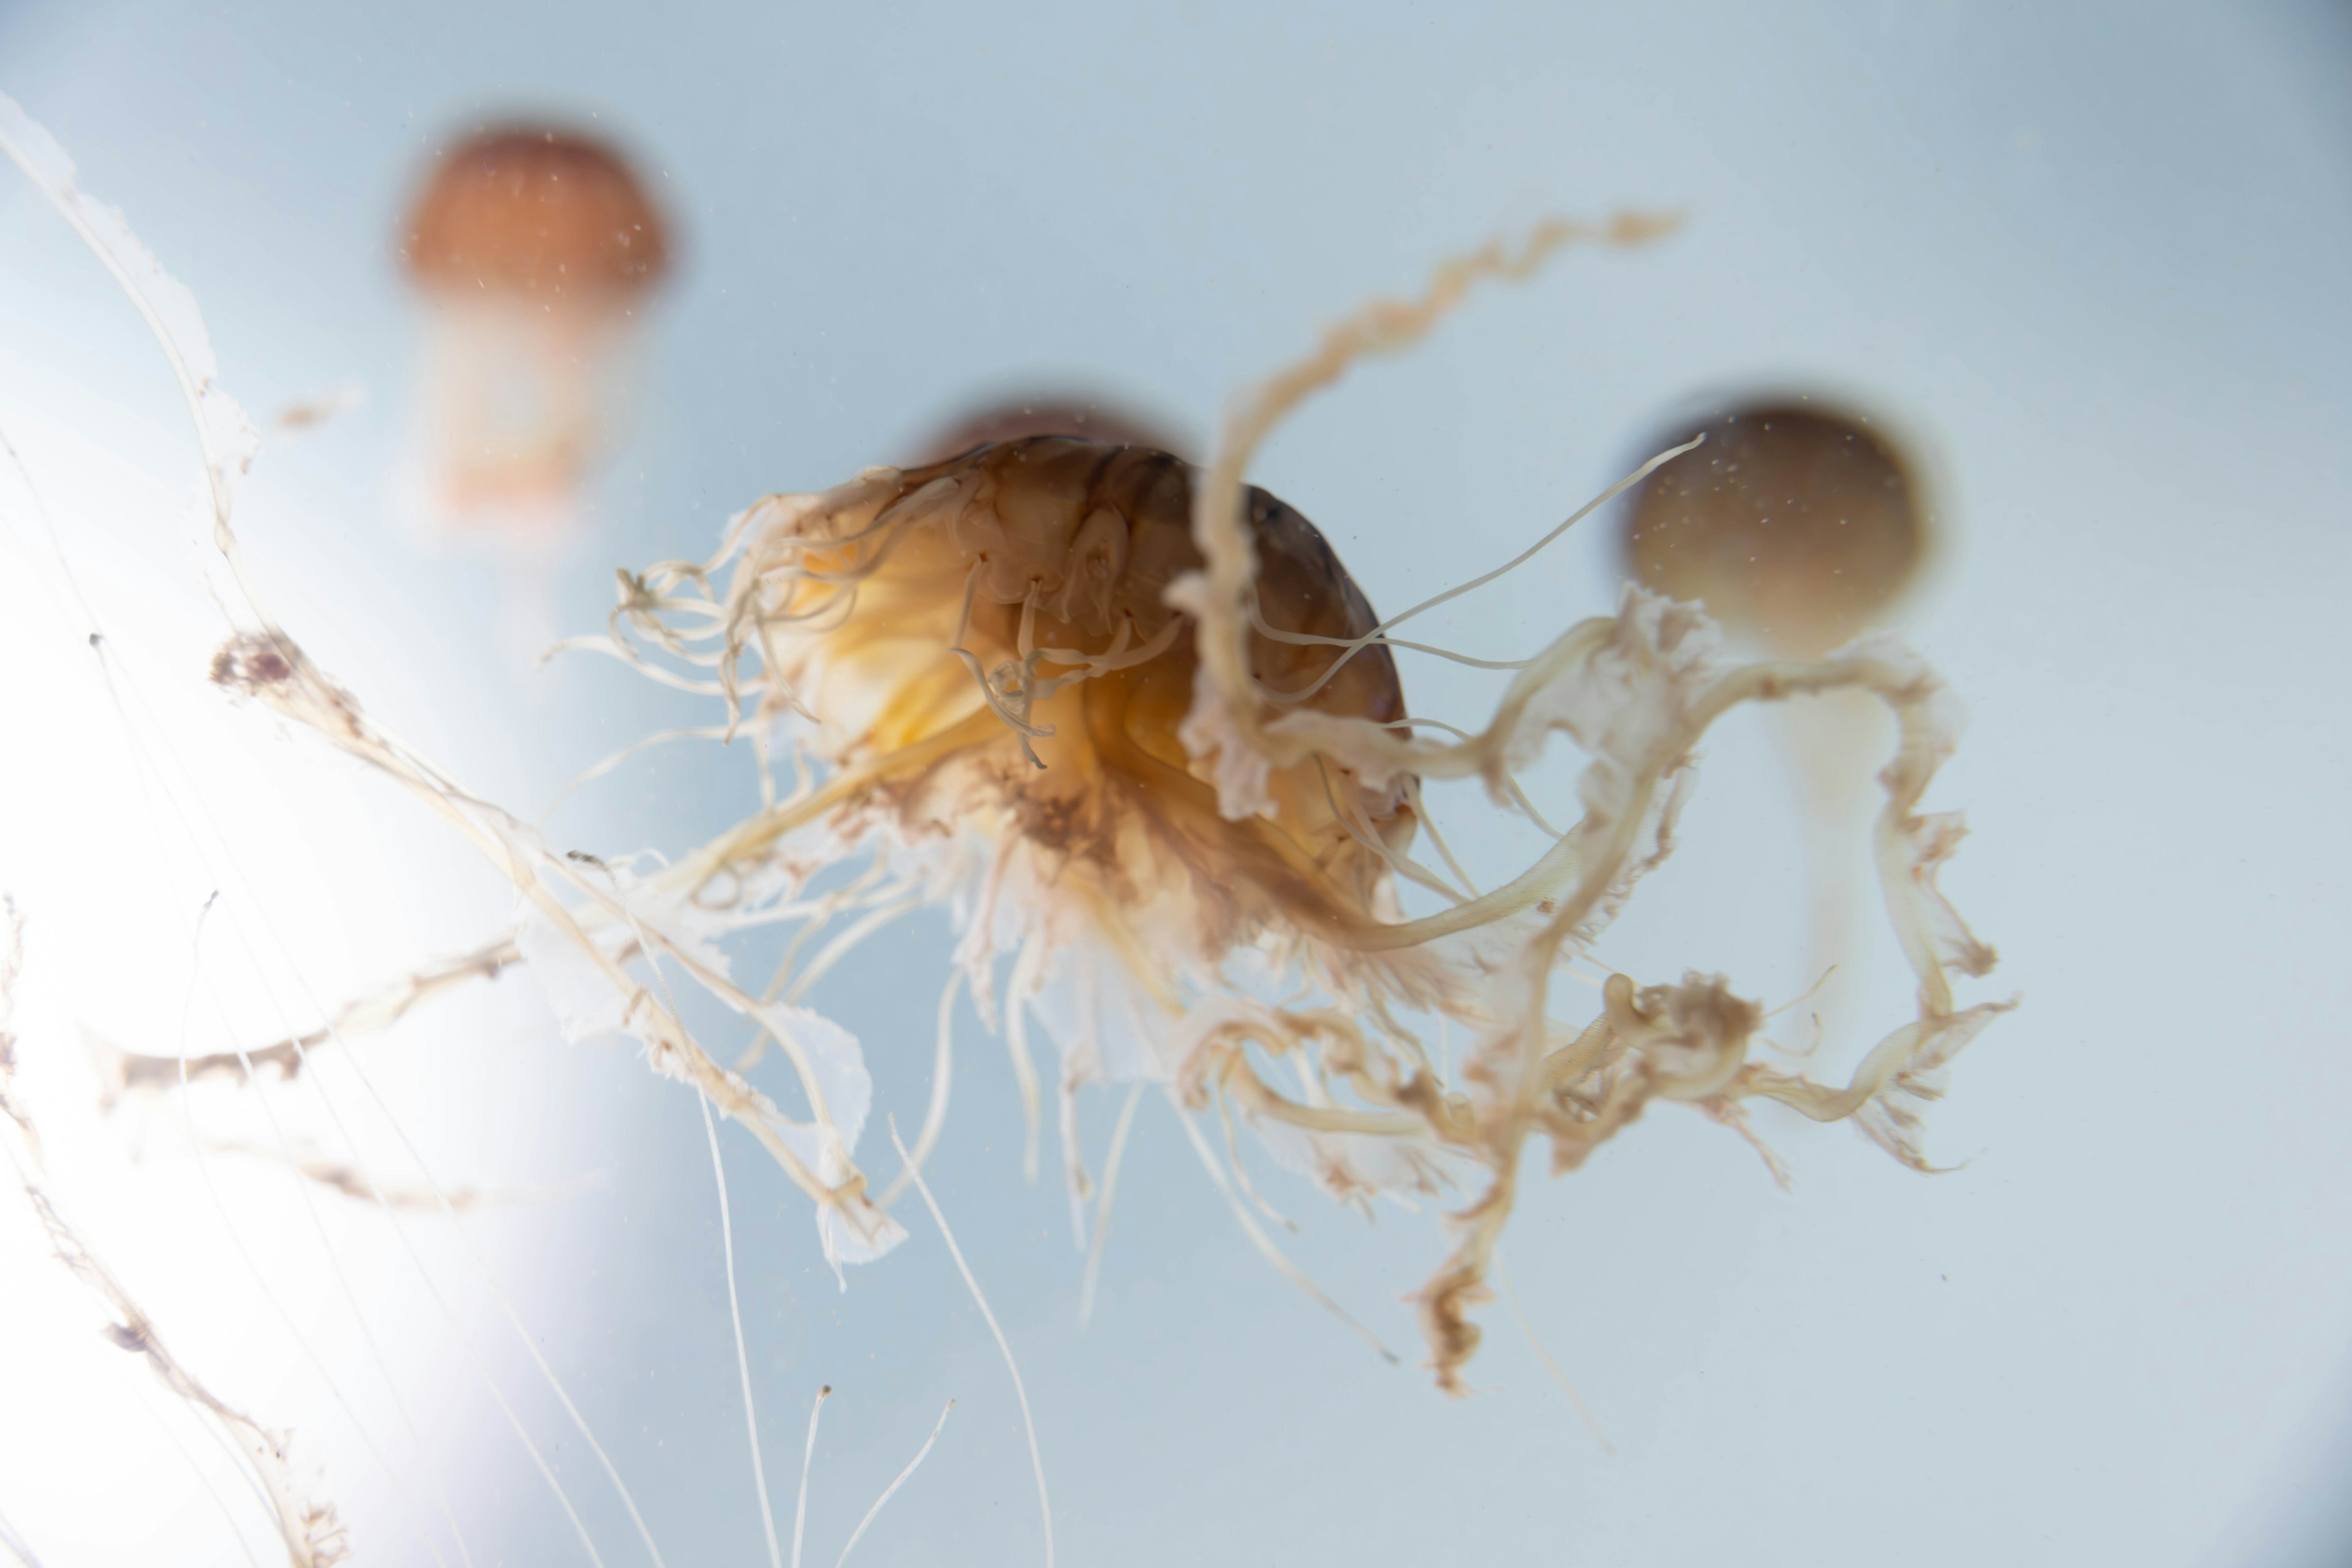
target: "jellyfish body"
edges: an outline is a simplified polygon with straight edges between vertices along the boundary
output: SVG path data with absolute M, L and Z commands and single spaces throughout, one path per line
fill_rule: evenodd
M 1814 658 L 1888 624 L 1924 576 L 1937 546 L 1933 501 L 1920 463 L 1882 421 L 1808 399 L 1777 398 L 1746 403 L 1677 435 L 1706 435 L 1702 447 L 1663 468 L 1629 499 L 1621 542 L 1626 564 L 1637 581 L 1679 599 L 1700 601 L 1731 637 L 1782 658 Z M 1843 694 L 1780 710 L 1773 726 L 1805 819 L 1808 873 L 1813 883 L 1807 965 L 1823 978 L 1813 1013 L 1824 1039 L 1840 1035 L 1865 974 L 1857 919 L 1862 878 L 1853 849 L 1873 758 L 1884 752 L 1888 733 L 1884 713 L 1867 700 Z
M 524 547 L 551 542 L 575 521 L 583 482 L 624 419 L 639 309 L 669 266 L 671 243 L 659 211 L 618 153 L 593 139 L 541 127 L 490 130 L 453 149 L 436 165 L 412 209 L 400 247 L 403 266 L 426 304 L 425 416 L 429 510 L 442 527 L 490 533 Z
M 1704 431 L 1707 441 L 1699 450 L 1660 469 L 1634 494 L 1625 514 L 1624 555 L 1635 580 L 1676 598 L 1704 602 L 1726 630 L 1785 657 L 1815 658 L 1882 624 L 1919 576 L 1932 544 L 1929 511 L 1914 461 L 1872 421 L 1792 401 L 1773 401 L 1740 407 L 1676 435 L 1678 440 Z

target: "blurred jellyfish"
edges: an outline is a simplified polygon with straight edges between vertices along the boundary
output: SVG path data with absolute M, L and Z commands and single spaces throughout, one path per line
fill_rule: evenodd
M 594 138 L 553 129 L 520 126 L 486 131 L 447 151 L 432 168 L 404 229 L 399 255 L 427 307 L 425 384 L 427 509 L 435 523 L 456 532 L 490 534 L 497 543 L 530 553 L 555 545 L 579 524 L 583 482 L 624 425 L 643 306 L 669 265 L 672 241 L 660 211 L 618 153 Z
M 1634 579 L 1677 600 L 1701 602 L 1729 635 L 1763 653 L 1811 659 L 1890 624 L 1927 574 L 1939 544 L 1936 497 L 1924 465 L 1881 418 L 1801 396 L 1744 402 L 1709 418 L 1671 426 L 1663 445 L 1706 434 L 1701 448 L 1661 468 L 1630 496 L 1622 514 L 1623 558 Z M 1833 1037 L 1864 975 L 1855 926 L 1861 872 L 1853 847 L 1873 762 L 1886 747 L 1887 724 L 1877 704 L 1846 695 L 1779 709 L 1772 723 L 1808 822 L 1808 864 L 1814 883 L 1810 962 L 1823 981 L 1815 1015 Z
M 1880 423 L 1791 400 L 1753 404 L 1669 433 L 1659 448 L 1706 434 L 1703 448 L 1658 470 L 1628 499 L 1623 542 L 1627 564 L 1638 582 L 1677 599 L 1700 601 L 1727 633 L 1785 658 L 1814 658 L 1885 623 L 1923 574 L 1935 542 L 1933 510 L 1916 463 Z
M 1046 388 L 973 402 L 956 416 L 935 426 L 914 447 L 912 467 L 938 463 L 984 446 L 1031 437 L 1059 436 L 1175 453 L 1187 452 L 1192 444 L 1175 436 L 1168 422 L 1112 400 L 1066 387 Z

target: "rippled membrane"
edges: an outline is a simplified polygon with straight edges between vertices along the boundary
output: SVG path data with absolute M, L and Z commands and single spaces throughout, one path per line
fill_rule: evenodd
M 0 93 L 0 152 L 43 195 L 140 312 L 176 379 L 204 458 L 203 504 L 224 576 L 207 586 L 227 619 L 243 626 L 219 651 L 211 672 L 218 684 L 253 694 L 420 795 L 503 868 L 546 920 L 532 934 L 556 933 L 579 944 L 575 961 L 628 996 L 620 1009 L 665 1069 L 703 1089 L 751 1456 L 772 1568 L 785 1563 L 768 1498 L 734 1278 L 732 1234 L 723 1162 L 708 1109 L 715 1101 L 822 1193 L 808 1167 L 837 1168 L 840 1121 L 863 1122 L 845 1094 L 818 1104 L 816 1126 L 792 1121 L 702 1054 L 677 1022 L 574 920 L 554 889 L 584 893 L 605 917 L 635 926 L 623 900 L 598 896 L 624 884 L 592 857 L 551 855 L 526 825 L 457 787 L 424 759 L 374 728 L 352 695 L 327 679 L 262 606 L 243 570 L 230 513 L 237 487 L 261 448 L 254 426 L 217 381 L 213 350 L 195 301 L 134 235 L 121 213 L 80 191 L 70 157 L 14 100 Z M 22 922 L 13 899 L 0 889 L 0 1147 L 56 1258 L 100 1304 L 110 1342 L 145 1361 L 161 1384 L 218 1436 L 266 1510 L 293 1568 L 326 1568 L 352 1555 L 348 1530 L 299 1453 L 299 1434 L 265 1426 L 220 1396 L 167 1349 L 159 1329 L 85 1241 L 47 1184 L 39 1131 L 16 1078 L 21 1043 L 8 1028 L 23 961 Z M 428 969 L 274 1045 L 210 1056 L 153 1056 L 94 1046 L 102 1105 L 223 1076 L 257 1086 L 264 1068 L 282 1081 L 301 1073 L 310 1050 L 393 1021 L 415 1002 L 471 976 L 491 975 L 521 955 L 504 942 L 486 952 Z M 352 1163 L 309 1158 L 270 1117 L 279 1147 L 247 1151 L 277 1161 L 305 1182 L 375 1202 L 420 1273 L 425 1267 L 401 1228 L 399 1210 L 430 1205 L 452 1219 L 474 1194 L 442 1185 L 416 1156 L 428 1196 L 372 1172 L 331 1108 Z M 656 1568 L 664 1559 L 625 1483 L 471 1246 L 465 1252 L 551 1393 L 604 1469 Z M 559 1478 L 460 1329 L 482 1384 L 547 1482 L 592 1564 L 606 1561 Z M 955 1405 L 951 1399 L 919 1450 L 862 1516 L 835 1561 L 843 1562 L 930 1452 Z M 829 1385 L 811 1408 L 792 1540 L 793 1568 L 801 1565 L 816 1428 Z M 106 636 L 59 555 L 60 569 L 95 652 L 113 677 Z M 804 1059 L 830 1062 L 856 1047 L 811 1018 Z M 0 1519 L 0 1549 L 32 1563 L 32 1547 Z M 473 1559 L 445 1494 L 438 1500 L 461 1564 Z M 427 1272 L 425 1281 L 453 1330 L 458 1322 Z M 336 1281 L 355 1314 L 360 1308 L 338 1263 Z M 987 1302 L 967 1268 L 964 1279 L 984 1317 Z M 945 1217 L 926 1190 L 933 1215 L 953 1247 Z M 358 1078 L 379 1110 L 387 1110 L 362 1071 Z M 339 1404 L 342 1396 L 324 1365 L 317 1368 Z M 541 967 L 562 967 L 562 956 L 541 952 Z M 385 1459 L 365 1431 L 360 1434 L 379 1465 Z M 446 1563 L 438 1543 L 425 1540 L 434 1561 Z M 797 1014 L 764 1013 L 772 1026 Z M 655 952 L 639 930 L 635 952 Z M 213 1497 L 236 1531 L 226 1499 Z M 121 703 L 116 713 L 138 750 Z

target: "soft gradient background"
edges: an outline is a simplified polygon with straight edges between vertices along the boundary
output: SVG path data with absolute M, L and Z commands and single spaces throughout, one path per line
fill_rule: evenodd
M 1066 1563 L 2326 1563 L 2352 1553 L 2352 1160 L 2344 678 L 2352 489 L 2352 24 L 2329 5 L 344 6 L 80 1 L 0 7 L 0 87 L 47 125 L 205 306 L 226 382 L 256 412 L 356 382 L 360 412 L 264 457 L 244 517 L 287 620 L 403 728 L 496 797 L 533 810 L 572 768 L 684 711 L 606 666 L 513 668 L 491 630 L 495 583 L 403 533 L 392 505 L 416 325 L 389 254 L 418 161 L 452 135 L 519 110 L 594 119 L 652 173 L 682 222 L 687 267 L 656 320 L 644 424 L 562 587 L 563 617 L 600 618 L 613 563 L 701 554 L 727 512 L 765 490 L 816 489 L 904 448 L 929 420 L 1008 377 L 1082 379 L 1211 430 L 1223 399 L 1439 256 L 1551 212 L 1669 206 L 1688 216 L 1672 242 L 1562 260 L 1538 281 L 1479 298 L 1430 348 L 1365 368 L 1274 444 L 1255 475 L 1331 534 L 1375 603 L 1391 606 L 1500 559 L 1617 474 L 1668 408 L 1758 384 L 1832 388 L 1870 401 L 1919 432 L 1946 481 L 1955 549 L 1910 628 L 1974 715 L 1935 802 L 1966 806 L 1977 832 L 1947 884 L 2005 963 L 1979 995 L 2022 992 L 1963 1062 L 1933 1143 L 1964 1170 L 1923 1180 L 1845 1132 L 1770 1121 L 1798 1190 L 1698 1118 L 1661 1110 L 1575 1177 L 1528 1193 L 1507 1249 L 1528 1309 L 1615 1441 L 1604 1456 L 1576 1424 L 1498 1304 L 1475 1375 L 1490 1392 L 1450 1404 L 1318 1313 L 1249 1251 L 1161 1106 L 1147 1105 L 1124 1179 L 1096 1323 L 1076 1323 L 1081 1260 L 1052 1183 L 1025 1188 L 1002 1051 L 967 1021 L 955 1113 L 933 1167 L 1028 1378 Z M 709 1160 L 693 1100 L 608 1046 L 562 1049 L 523 984 L 454 1006 L 385 1066 L 449 1173 L 541 1190 L 467 1225 L 617 1462 L 671 1564 L 762 1561 L 728 1327 Z M 961 1403 L 928 1463 L 858 1550 L 897 1563 L 1036 1562 L 1042 1543 L 1017 1412 L 994 1348 L 932 1232 L 844 1294 L 817 1259 L 804 1205 L 743 1138 L 727 1141 L 769 1478 L 786 1510 L 814 1389 L 836 1390 L 814 1453 L 812 1561 L 828 1560 L 952 1394 Z M 181 510 L 194 452 L 134 319 L 30 192 L 0 179 L 0 412 L 58 504 L 83 577 L 155 629 L 159 683 L 203 648 Z M 107 720 L 35 688 L 87 678 L 68 619 L 11 621 L 0 877 L 61 889 L 43 1019 L 176 1017 L 192 971 L 182 921 L 108 915 L 178 900 L 75 812 Z M 43 1563 L 241 1561 L 220 1516 L 101 1400 L 43 1371 L 79 1352 L 20 1336 L 0 1344 L 0 1509 Z M 1748 994 L 1784 1000 L 1804 985 L 1790 795 L 1760 724 L 1713 746 L 1682 855 L 1603 951 L 1644 976 L 1724 968 Z M 249 738 L 288 787 L 348 802 L 294 830 L 320 877 L 288 876 L 256 900 L 324 933 L 310 961 L 322 996 L 456 949 L 500 912 L 495 886 L 385 800 Z M 333 1215 L 479 1563 L 581 1556 L 528 1459 L 362 1212 Z M 367 1563 L 428 1562 L 414 1512 L 289 1352 L 251 1280 L 141 1266 L 232 1357 L 257 1407 L 314 1424 Z M 1375 1228 L 1270 1172 L 1297 1257 L 1336 1295 L 1412 1351 L 1412 1289 L 1442 1246 L 1429 1215 L 1384 1214 Z M 885 1107 L 919 1118 L 943 923 L 910 923 L 848 963 L 824 1003 L 862 1034 Z M 740 759 L 683 752 L 632 767 L 558 816 L 555 831 L 601 854 L 700 836 L 751 798 Z M 1613 594 L 1605 529 L 1594 527 L 1453 618 L 1448 638 L 1482 653 L 1523 651 Z M 613 1563 L 645 1559 L 457 1258 L 418 1228 Z M 89 1205 L 115 1215 L 117 1254 L 156 1245 L 141 1206 L 176 1203 L 185 1166 L 92 1122 Z M 1459 716 L 1483 689 L 1409 668 L 1415 707 Z M 35 1247 L 1 1253 L 0 1295 L 44 1267 Z M 1872 1019 L 1905 1010 L 1895 969 L 1875 964 Z M 6 572 L 39 554 L 16 507 Z

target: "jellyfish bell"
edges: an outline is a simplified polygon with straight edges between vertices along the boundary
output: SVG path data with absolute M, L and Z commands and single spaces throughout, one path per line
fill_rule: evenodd
M 936 422 L 911 448 L 915 465 L 938 463 L 985 446 L 1036 436 L 1061 436 L 1179 454 L 1188 453 L 1194 444 L 1176 434 L 1171 421 L 1132 406 L 1119 398 L 1098 395 L 1075 387 L 1047 385 L 969 402 L 951 416 Z
M 514 126 L 484 131 L 443 153 L 426 177 L 402 231 L 399 257 L 426 310 L 424 383 L 426 507 L 431 521 L 451 532 L 486 534 L 512 548 L 547 548 L 577 524 L 583 481 L 624 425 L 642 308 L 670 266 L 672 241 L 662 213 L 617 151 L 590 136 L 546 127 Z
M 1884 420 L 1809 398 L 1779 397 L 1741 403 L 1712 416 L 1678 425 L 1652 450 L 1705 434 L 1704 446 L 1658 470 L 1627 500 L 1620 539 L 1626 565 L 1635 579 L 1676 599 L 1701 601 L 1730 634 L 1784 657 L 1815 658 L 1886 623 L 1921 580 L 1937 543 L 1935 502 L 1924 467 Z
M 1922 447 L 1898 434 L 1898 423 L 1859 405 L 1808 396 L 1779 395 L 1743 399 L 1712 415 L 1667 426 L 1675 441 L 1704 434 L 1702 446 L 1660 469 L 1629 497 L 1621 515 L 1622 558 L 1635 580 L 1680 600 L 1701 602 L 1732 637 L 1780 658 L 1814 658 L 1893 624 L 1927 577 L 1941 545 L 1937 492 Z M 1778 709 L 1769 722 L 1805 819 L 1806 873 L 1812 886 L 1807 972 L 1822 978 L 1811 1007 L 1822 1040 L 1842 1034 L 1866 973 L 1856 917 L 1864 875 L 1854 846 L 1874 762 L 1890 742 L 1886 717 L 1877 703 L 1850 692 Z
M 591 778 L 659 740 L 748 739 L 761 764 L 761 803 L 729 830 L 650 869 L 568 850 L 457 788 L 388 736 L 272 624 L 233 639 L 215 678 L 399 781 L 450 818 L 514 879 L 529 910 L 468 972 L 492 973 L 517 955 L 540 975 L 569 1033 L 618 1029 L 757 1139 L 816 1205 L 825 1255 L 837 1265 L 877 1258 L 905 1237 L 888 1211 L 937 1142 L 951 1079 L 950 1004 L 966 982 L 1008 1044 L 1036 1142 L 1038 1086 L 1023 1029 L 1033 1009 L 1061 1047 L 1061 1141 L 1075 1217 L 1089 1187 L 1076 1137 L 1076 1091 L 1104 1079 L 1159 1081 L 1251 1238 L 1293 1275 L 1250 1216 L 1242 1162 L 1219 1162 L 1194 1113 L 1252 1126 L 1271 1152 L 1342 1196 L 1468 1189 L 1447 1259 L 1415 1298 L 1440 1385 L 1457 1393 L 1530 1142 L 1549 1142 L 1554 1172 L 1572 1170 L 1656 1103 L 1685 1102 L 1737 1131 L 1758 1097 L 1856 1127 L 1907 1165 L 1927 1170 L 1918 1120 L 1957 1054 L 2012 1002 L 1958 1003 L 1951 977 L 1984 975 L 1995 961 L 1935 886 L 1964 830 L 1957 814 L 1919 809 L 1955 735 L 1948 693 L 1923 661 L 1884 638 L 1822 658 L 1733 665 L 1702 609 L 1629 584 L 1615 612 L 1570 626 L 1521 658 L 1492 659 L 1393 637 L 1397 626 L 1525 566 L 1569 529 L 1689 449 L 1664 450 L 1502 564 L 1381 619 L 1307 521 L 1244 479 L 1253 453 L 1292 409 L 1360 361 L 1413 344 L 1481 279 L 1521 277 L 1569 242 L 1641 243 L 1669 226 L 1633 213 L 1597 226 L 1561 220 L 1442 264 L 1417 299 L 1374 301 L 1235 403 L 1206 468 L 1153 450 L 1058 435 L 1024 436 L 908 468 L 877 468 L 824 493 L 769 496 L 736 516 L 715 558 L 625 571 L 603 650 L 725 705 L 725 723 L 648 736 L 587 772 Z M 1754 1056 L 1768 1013 L 1707 973 L 1657 984 L 1575 971 L 1643 879 L 1672 852 L 1703 739 L 1733 709 L 1839 691 L 1869 692 L 1897 720 L 1874 845 L 1889 921 L 1917 981 L 1915 1014 L 1883 1037 L 1840 1086 Z M 877 1194 L 856 1163 L 875 1088 L 855 1037 L 802 1002 L 834 963 L 898 915 L 928 906 L 950 910 L 961 942 L 942 994 L 930 1105 L 900 1173 Z M 1422 780 L 1483 784 L 1490 805 L 1524 816 L 1549 842 L 1522 869 L 1480 887 L 1442 843 Z M 1392 657 L 1398 647 L 1507 672 L 1492 713 L 1476 728 L 1411 713 Z M 731 1069 L 708 1054 L 670 994 L 686 980 L 758 1026 Z M 1560 736 L 1586 756 L 1560 826 L 1550 826 L 1520 778 Z M 734 977 L 724 942 L 765 926 L 791 932 L 764 987 Z M 806 1120 L 748 1079 L 772 1044 L 790 1061 Z M 418 975 L 358 1005 L 372 1021 L 396 1017 L 430 986 Z M 1403 909 L 1402 883 L 1444 900 L 1432 913 Z M 1600 992 L 1599 1012 L 1576 1005 L 1575 973 Z M 1452 879 L 1408 853 L 1425 836 Z

